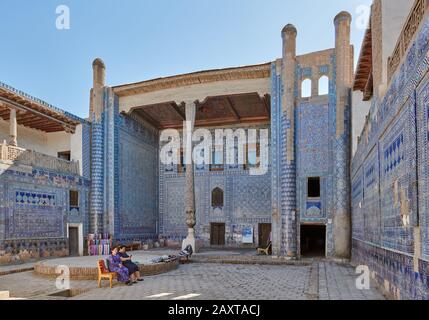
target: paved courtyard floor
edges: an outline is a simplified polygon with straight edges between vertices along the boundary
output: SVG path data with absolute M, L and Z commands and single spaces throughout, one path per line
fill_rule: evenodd
M 10 291 L 11 298 L 36 299 L 66 299 L 101 300 L 115 299 L 138 300 L 284 300 L 313 300 L 317 299 L 326 300 L 379 300 L 385 298 L 376 290 L 358 290 L 355 285 L 356 276 L 352 267 L 327 261 L 316 261 L 308 265 L 286 266 L 195 263 L 181 265 L 176 270 L 163 274 L 144 278 L 144 282 L 128 287 L 116 283 L 112 289 L 108 288 L 108 282 L 103 282 L 103 288 L 98 289 L 96 281 L 71 281 L 71 288 L 83 293 L 70 298 L 49 296 L 58 291 L 55 285 L 55 280 L 41 277 L 30 271 L 11 275 L 0 276 L 0 291 Z

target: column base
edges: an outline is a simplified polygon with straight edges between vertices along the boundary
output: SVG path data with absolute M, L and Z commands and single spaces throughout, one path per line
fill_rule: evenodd
M 193 253 L 197 253 L 198 249 L 196 245 L 195 232 L 196 231 L 192 228 L 189 228 L 188 231 L 188 236 L 183 240 L 182 245 L 182 250 L 186 248 L 189 245 L 191 245 L 193 250 Z
M 8 143 L 9 146 L 15 147 L 19 146 L 17 144 L 17 139 L 10 139 Z

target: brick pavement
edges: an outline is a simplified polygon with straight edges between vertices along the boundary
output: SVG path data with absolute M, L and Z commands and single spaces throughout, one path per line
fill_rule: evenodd
M 144 282 L 128 287 L 116 284 L 113 289 L 108 288 L 107 282 L 103 283 L 104 287 L 98 290 L 96 281 L 71 281 L 71 287 L 77 289 L 83 289 L 88 291 L 71 299 L 95 300 L 100 299 L 106 300 L 110 299 L 151 300 L 163 299 L 208 300 L 248 300 L 252 299 L 265 300 L 277 299 L 282 300 L 331 299 L 338 300 L 349 299 L 353 300 L 378 299 L 384 299 L 375 289 L 364 291 L 356 289 L 355 284 L 356 276 L 352 267 L 331 262 L 317 261 L 313 265 L 293 266 L 241 265 L 195 263 L 183 265 L 171 272 L 146 278 Z M 47 296 L 57 291 L 54 280 L 40 277 L 30 272 L 0 276 L 0 291 L 5 290 L 11 291 L 11 296 L 30 299 L 65 299 Z M 317 272 L 313 271 L 316 265 Z

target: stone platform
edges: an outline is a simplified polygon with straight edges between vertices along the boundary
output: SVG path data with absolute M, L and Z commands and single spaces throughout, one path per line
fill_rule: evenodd
M 98 260 L 106 260 L 109 256 L 86 256 L 84 257 L 73 257 L 45 260 L 34 265 L 34 271 L 37 275 L 54 278 L 59 275 L 56 270 L 58 266 L 67 266 L 70 271 L 70 280 L 98 280 L 98 273 L 97 264 Z M 161 256 L 178 253 L 166 250 L 152 252 L 144 251 L 133 251 L 127 253 L 133 256 L 133 261 L 139 263 L 139 267 L 142 275 L 147 276 L 161 274 L 176 269 L 179 263 L 178 262 L 164 263 L 153 263 L 152 260 Z
M 257 255 L 255 249 L 224 249 L 222 250 L 208 249 L 200 251 L 199 253 L 193 255 L 191 261 L 189 262 L 196 263 L 230 264 L 240 264 L 244 265 L 248 264 L 253 265 L 287 265 L 304 266 L 311 265 L 313 259 L 292 260 L 288 260 L 271 256 L 261 255 Z
M 276 258 L 269 256 L 257 256 L 255 249 L 224 249 L 218 250 L 208 249 L 204 249 L 192 256 L 189 262 L 194 263 L 203 263 L 222 264 L 283 265 L 307 266 L 312 264 L 312 259 L 294 260 L 288 260 Z M 70 280 L 96 280 L 98 275 L 97 262 L 101 259 L 105 260 L 108 256 L 87 256 L 85 257 L 71 257 L 45 260 L 34 265 L 34 270 L 37 275 L 49 277 L 53 278 L 59 276 L 55 269 L 59 266 L 67 266 L 70 271 Z M 149 251 L 132 251 L 128 253 L 133 255 L 133 261 L 140 263 L 140 270 L 144 276 L 156 275 L 173 270 L 178 266 L 179 262 L 165 263 L 153 263 L 152 259 L 168 255 L 173 255 L 178 253 L 178 249 L 154 249 Z

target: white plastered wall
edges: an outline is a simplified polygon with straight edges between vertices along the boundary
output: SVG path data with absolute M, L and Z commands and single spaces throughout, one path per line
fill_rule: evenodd
M 59 152 L 71 151 L 71 160 L 79 161 L 80 167 L 80 172 L 82 172 L 82 125 L 78 125 L 74 134 L 64 132 L 46 133 L 41 131 L 18 125 L 17 135 L 18 147 L 42 153 L 50 156 L 57 157 Z M 9 122 L 2 119 L 0 119 L 0 141 L 2 144 L 4 140 L 9 141 Z
M 359 91 L 354 91 L 352 97 L 352 152 L 353 157 L 357 149 L 358 142 L 357 139 L 361 134 L 366 121 L 366 117 L 368 114 L 370 109 L 371 103 L 370 101 L 363 101 L 363 93 Z
M 383 32 L 382 39 L 382 63 L 383 67 L 382 78 L 382 83 L 380 87 L 380 91 L 383 97 L 387 84 L 387 71 L 388 59 L 392 54 L 396 46 L 397 42 L 407 18 L 414 3 L 414 0 L 382 0 L 382 28 Z

